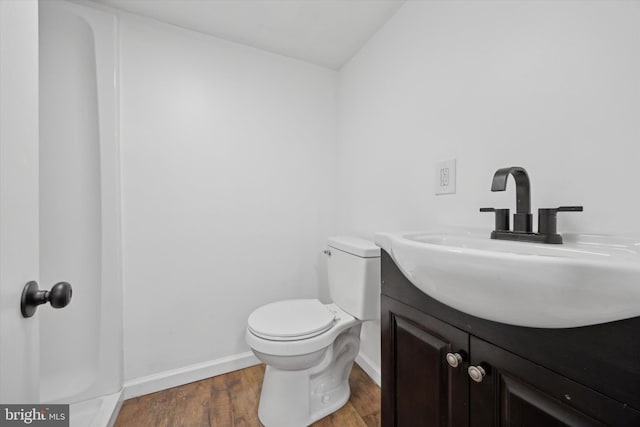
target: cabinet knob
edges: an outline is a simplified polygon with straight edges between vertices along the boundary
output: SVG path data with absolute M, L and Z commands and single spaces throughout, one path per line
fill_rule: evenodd
M 447 353 L 446 356 L 446 360 L 449 365 L 454 368 L 458 367 L 462 362 L 463 361 L 463 357 L 458 353 Z
M 482 382 L 483 378 L 485 377 L 486 373 L 485 369 L 481 366 L 469 366 L 468 371 L 469 377 L 474 381 L 479 383 Z

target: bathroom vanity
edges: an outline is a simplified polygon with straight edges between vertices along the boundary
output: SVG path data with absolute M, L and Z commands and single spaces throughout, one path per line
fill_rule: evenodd
M 381 264 L 382 392 L 382 427 L 433 426 L 532 426 L 640 426 L 640 317 L 577 327 L 536 327 L 518 326 L 474 316 L 436 300 L 410 282 L 387 251 L 383 250 Z M 497 303 L 496 312 L 509 311 Z

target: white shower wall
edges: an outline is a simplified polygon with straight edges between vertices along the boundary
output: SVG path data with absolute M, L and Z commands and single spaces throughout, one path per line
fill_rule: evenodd
M 39 2 L 39 92 L 40 114 L 39 173 L 40 279 L 41 287 L 50 288 L 55 282 L 68 281 L 73 287 L 73 301 L 65 310 L 39 310 L 36 318 L 40 325 L 40 400 L 49 403 L 73 403 L 94 400 L 95 409 L 99 408 L 102 397 L 112 395 L 116 404 L 122 385 L 122 301 L 120 239 L 120 207 L 117 128 L 117 90 L 114 79 L 117 68 L 116 23 L 114 15 L 67 2 L 49 0 Z M 81 424 L 77 405 L 72 405 L 72 425 Z M 85 407 L 85 416 L 92 417 L 97 414 Z
M 151 382 L 192 365 L 201 366 L 242 357 L 249 364 L 244 335 L 247 316 L 258 306 L 278 299 L 326 296 L 326 263 L 321 252 L 331 227 L 335 172 L 336 114 L 336 72 L 124 13 L 120 18 L 121 80 L 121 129 L 123 213 L 125 383 Z

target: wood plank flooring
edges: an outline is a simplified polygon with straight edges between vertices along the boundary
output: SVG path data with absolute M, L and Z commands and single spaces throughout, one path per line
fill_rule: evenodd
M 132 399 L 125 401 L 114 426 L 116 427 L 260 427 L 257 411 L 265 365 L 258 365 L 252 367 Z M 357 364 L 354 364 L 350 378 L 351 394 L 349 402 L 338 411 L 314 423 L 312 427 L 380 427 L 380 389 Z

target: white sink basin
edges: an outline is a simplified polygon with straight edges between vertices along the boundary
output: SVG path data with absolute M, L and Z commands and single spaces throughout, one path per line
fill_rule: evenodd
M 424 293 L 453 308 L 478 317 L 504 323 L 522 326 L 549 328 L 579 327 L 640 316 L 640 239 L 601 235 L 563 234 L 564 244 L 558 245 L 492 240 L 487 232 L 454 232 L 376 233 L 375 242 L 388 252 L 408 279 Z

